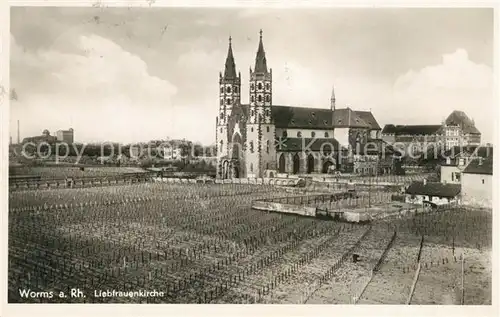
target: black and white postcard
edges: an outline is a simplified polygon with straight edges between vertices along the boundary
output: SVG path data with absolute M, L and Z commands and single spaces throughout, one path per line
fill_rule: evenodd
M 97 3 L 81 6 L 7 5 L 3 59 L 10 70 L 3 82 L 2 141 L 4 181 L 5 277 L 6 312 L 13 303 L 42 310 L 45 304 L 166 304 L 202 304 L 201 314 L 217 304 L 232 304 L 236 316 L 240 308 L 293 306 L 332 309 L 358 307 L 375 311 L 387 305 L 402 305 L 404 309 L 426 307 L 429 314 L 444 306 L 460 310 L 473 305 L 485 316 L 497 309 L 494 298 L 494 217 L 496 180 L 493 171 L 498 105 L 495 101 L 495 12 L 492 6 L 440 8 L 301 6 L 234 3 L 230 6 L 168 6 L 157 3 L 109 4 Z

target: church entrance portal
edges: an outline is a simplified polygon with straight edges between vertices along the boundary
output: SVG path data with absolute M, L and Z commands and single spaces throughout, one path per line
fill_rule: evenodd
M 279 172 L 281 173 L 285 173 L 285 154 L 281 154 L 279 160 Z
M 333 162 L 329 161 L 325 161 L 327 162 L 324 162 L 322 170 L 322 173 L 326 173 L 325 174 L 329 172 L 329 170 L 333 168 L 334 166 Z
M 237 165 L 236 167 L 236 162 L 234 162 L 233 169 L 232 178 L 239 178 L 239 169 Z
M 315 160 L 313 155 L 311 154 L 308 155 L 307 164 L 307 173 L 310 174 L 310 173 L 314 172 L 314 168 Z
M 229 161 L 225 160 L 222 164 L 222 179 L 228 179 L 229 177 Z
M 298 153 L 296 153 L 293 157 L 293 174 L 297 174 L 299 173 L 300 163 L 300 159 Z

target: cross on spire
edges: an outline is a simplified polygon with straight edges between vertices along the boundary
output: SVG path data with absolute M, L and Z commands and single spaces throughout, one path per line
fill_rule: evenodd
M 227 58 L 226 57 L 224 76 L 226 78 L 235 78 L 237 77 L 236 73 L 235 64 L 231 42 L 232 44 L 232 38 L 233 37 L 229 36 L 229 44 Z
M 262 35 L 263 32 L 261 28 L 259 32 L 260 33 L 260 37 L 258 49 L 256 57 L 256 59 L 254 71 L 258 73 L 266 73 L 268 72 L 267 65 L 264 48 L 263 46 Z

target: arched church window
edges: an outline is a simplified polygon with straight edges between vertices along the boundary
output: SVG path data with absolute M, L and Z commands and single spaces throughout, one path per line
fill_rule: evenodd
M 327 132 L 324 133 L 325 138 L 328 138 L 329 137 L 329 133 Z
M 287 132 L 285 129 L 282 133 L 282 137 L 286 138 L 287 136 Z
M 253 141 L 250 141 L 250 152 L 253 153 L 254 152 Z
M 302 134 L 299 130 L 297 133 L 297 137 L 302 137 Z
M 239 89 L 238 85 L 237 87 L 236 85 L 233 89 L 234 92 L 237 93 L 238 93 Z
M 227 94 L 228 93 L 231 93 L 231 88 L 229 85 L 226 89 Z
M 220 143 L 220 151 L 223 151 L 223 140 L 221 140 Z
M 270 142 L 268 139 L 266 142 L 266 153 L 270 154 L 269 153 L 270 149 Z
M 251 163 L 250 166 L 250 172 L 254 173 L 253 172 L 253 163 Z
M 231 98 L 227 98 L 226 102 L 228 106 L 229 105 L 231 104 Z
M 255 101 L 255 97 L 252 95 L 250 99 L 251 99 L 251 102 L 254 102 Z
M 262 102 L 262 95 L 258 95 L 258 102 Z
M 254 83 L 251 83 L 250 87 L 251 91 L 254 91 L 255 88 Z
M 314 138 L 316 134 L 315 134 L 314 130 L 312 133 L 311 131 L 311 137 Z
M 270 117 L 268 116 L 270 116 L 270 111 L 268 108 L 266 111 L 266 116 Z
M 267 102 L 271 101 L 270 100 L 270 96 L 268 95 L 266 95 L 265 100 Z
M 255 111 L 253 110 L 251 110 L 251 116 L 254 116 L 255 115 Z
M 270 84 L 268 83 L 266 83 L 266 90 L 270 90 Z
M 262 83 L 259 82 L 258 85 L 258 90 L 262 90 L 263 85 L 262 87 Z
M 270 132 L 270 128 L 268 125 L 266 128 L 266 132 L 270 133 L 268 132 Z

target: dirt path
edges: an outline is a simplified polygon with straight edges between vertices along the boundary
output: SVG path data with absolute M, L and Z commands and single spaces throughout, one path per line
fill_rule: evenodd
M 403 236 L 397 236 L 395 241 L 392 247 L 387 254 L 386 258 L 379 271 L 375 273 L 358 303 L 359 304 L 405 304 L 410 290 L 415 271 L 413 267 L 417 259 L 420 242 L 420 237 L 415 235 L 407 235 Z
M 380 258 L 392 235 L 392 232 L 388 232 L 386 228 L 378 227 L 374 227 L 357 248 L 353 252 L 360 255 L 361 261 L 354 264 L 349 258 L 344 264 L 336 273 L 331 281 L 325 284 L 312 295 L 307 302 L 307 304 L 347 304 L 352 302 L 354 297 L 359 295 L 362 289 L 369 279 L 370 272 Z
M 319 287 L 319 279 L 337 260 L 341 258 L 343 253 L 350 247 L 355 244 L 361 235 L 366 231 L 366 227 L 362 227 L 351 232 L 346 232 L 342 233 L 333 241 L 329 247 L 320 254 L 320 256 L 304 266 L 287 282 L 280 285 L 264 298 L 264 303 L 273 304 L 298 304 L 303 303 L 307 296 Z

